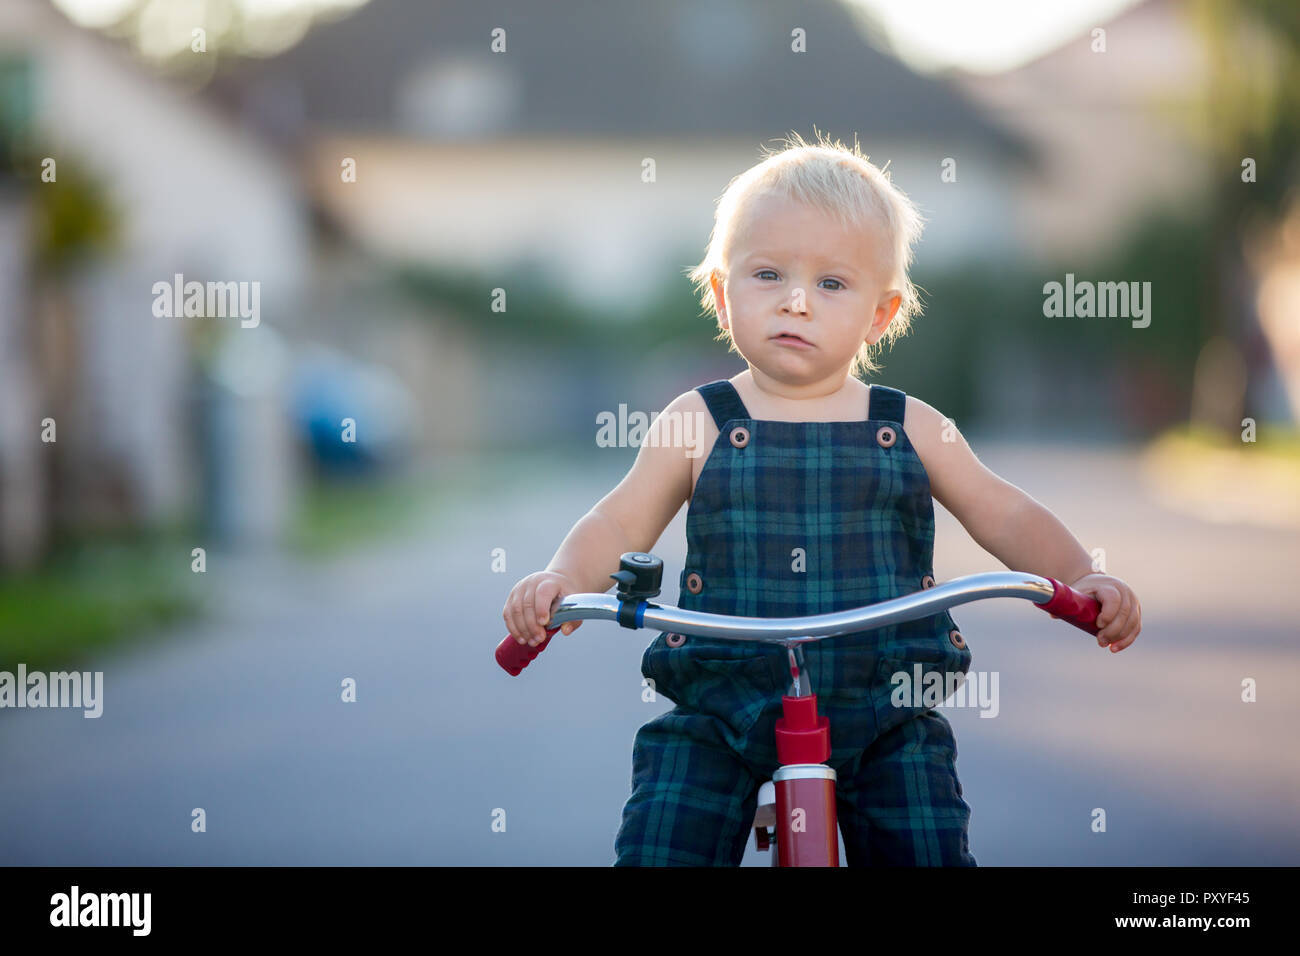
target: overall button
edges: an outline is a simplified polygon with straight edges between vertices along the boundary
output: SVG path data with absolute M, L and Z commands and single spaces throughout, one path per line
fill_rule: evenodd
M 730 433 L 730 440 L 733 445 L 738 448 L 743 448 L 748 444 L 750 436 L 749 430 L 742 426 L 736 426 Z
M 878 429 L 876 437 L 879 445 L 885 448 L 891 447 L 896 441 L 897 436 L 893 428 L 887 425 Z
M 698 594 L 702 591 L 703 583 L 699 573 L 692 572 L 686 579 L 686 586 L 689 592 L 693 594 Z
M 679 647 L 685 642 L 685 635 L 678 633 L 670 633 L 666 635 L 666 644 L 670 647 L 674 648 Z
M 965 647 L 965 641 L 961 634 L 958 630 L 955 629 L 950 631 L 949 637 L 951 642 L 956 648 L 961 649 Z
M 922 580 L 922 589 L 928 589 L 935 586 L 935 579 L 932 575 L 926 574 Z

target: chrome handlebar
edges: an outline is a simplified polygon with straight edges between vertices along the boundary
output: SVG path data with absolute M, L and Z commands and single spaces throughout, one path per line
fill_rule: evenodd
M 645 627 L 699 637 L 767 642 L 798 643 L 855 633 L 897 623 L 923 618 L 965 603 L 997 597 L 1024 598 L 1041 605 L 1053 598 L 1054 586 L 1048 579 L 1032 574 L 1013 572 L 991 572 L 965 576 L 921 591 L 864 607 L 815 615 L 778 618 L 762 618 L 715 614 L 638 601 L 633 627 Z M 548 630 L 574 620 L 617 620 L 625 600 L 611 593 L 579 593 L 566 596 L 551 614 Z

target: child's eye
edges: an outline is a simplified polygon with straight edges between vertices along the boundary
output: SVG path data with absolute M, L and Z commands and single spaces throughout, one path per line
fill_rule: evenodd
M 831 282 L 836 284 L 835 288 L 831 291 L 837 291 L 845 287 L 840 280 L 832 278 L 828 278 L 822 281 L 827 282 Z
M 766 275 L 772 275 L 775 279 L 776 275 L 775 270 L 765 269 L 756 273 L 756 277 L 761 278 Z

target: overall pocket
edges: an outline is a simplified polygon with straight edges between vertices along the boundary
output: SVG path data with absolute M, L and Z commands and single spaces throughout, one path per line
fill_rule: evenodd
M 712 715 L 727 725 L 737 737 L 742 737 L 754 726 L 773 697 L 773 669 L 771 648 L 746 642 L 712 641 L 689 637 L 677 647 L 670 646 L 669 633 L 660 634 L 643 655 L 642 674 L 655 682 L 656 691 L 683 708 Z
M 880 735 L 925 711 L 939 706 L 953 694 L 964 681 L 971 662 L 971 653 L 968 648 L 952 648 L 947 651 L 937 648 L 927 648 L 921 653 L 883 657 L 878 661 L 872 699 Z

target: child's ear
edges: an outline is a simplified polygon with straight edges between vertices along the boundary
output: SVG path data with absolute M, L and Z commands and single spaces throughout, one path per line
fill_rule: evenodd
M 875 311 L 866 341 L 869 344 L 874 344 L 882 335 L 894 318 L 901 306 L 902 296 L 898 290 L 888 290 L 880 299 Z
M 718 271 L 714 270 L 710 277 L 710 282 L 719 323 L 720 327 L 724 329 L 729 329 L 729 324 L 726 314 L 726 304 L 723 278 Z
M 892 321 L 901 306 L 902 297 L 900 291 L 896 290 L 889 290 L 882 297 L 882 304 L 878 305 L 877 312 L 878 317 L 883 311 L 886 317 L 885 324 L 887 327 L 888 322 Z

